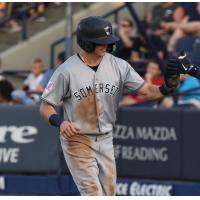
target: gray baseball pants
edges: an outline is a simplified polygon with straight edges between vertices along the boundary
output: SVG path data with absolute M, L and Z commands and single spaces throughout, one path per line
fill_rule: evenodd
M 62 148 L 67 165 L 81 195 L 92 196 L 99 196 L 101 195 L 106 196 L 110 196 L 115 195 L 116 189 L 116 167 L 114 155 L 113 141 L 113 137 L 112 132 L 102 135 L 93 135 L 79 134 L 75 135 L 68 139 L 65 139 L 60 133 L 60 139 Z

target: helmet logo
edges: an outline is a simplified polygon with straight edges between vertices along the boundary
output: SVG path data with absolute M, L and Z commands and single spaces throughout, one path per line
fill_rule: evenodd
M 111 27 L 110 26 L 107 26 L 104 28 L 106 35 L 111 35 Z

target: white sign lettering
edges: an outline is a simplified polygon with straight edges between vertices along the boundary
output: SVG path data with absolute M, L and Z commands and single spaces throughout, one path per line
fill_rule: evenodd
M 5 177 L 0 177 L 0 190 L 5 190 Z
M 116 158 L 120 158 L 126 160 L 130 160 L 149 161 L 159 161 L 164 162 L 168 161 L 168 151 L 166 147 L 147 147 L 143 146 L 139 147 L 135 146 L 131 146 L 115 145 L 114 148 L 115 152 L 115 156 Z
M 32 126 L 23 126 L 19 127 L 13 126 L 0 126 L 0 143 L 6 143 L 6 138 L 9 133 L 10 135 L 10 137 L 13 142 L 22 144 L 31 143 L 35 141 L 35 139 L 33 137 L 29 137 L 35 135 L 38 133 L 38 132 L 37 128 Z
M 172 192 L 172 185 L 158 184 L 142 184 L 138 182 L 135 181 L 131 183 L 122 183 L 118 182 L 117 185 L 117 195 L 123 195 L 128 196 L 126 195 L 137 196 L 170 196 Z
M 0 148 L 0 163 L 8 163 L 8 162 L 12 163 L 16 163 L 18 162 L 19 152 L 20 152 L 19 148 Z
M 115 139 L 119 139 L 128 140 L 128 139 L 135 140 L 142 140 L 161 141 L 176 141 L 177 139 L 176 133 L 174 127 L 162 127 L 158 126 L 150 127 L 143 126 L 145 127 L 138 127 L 140 126 L 135 127 L 122 125 L 117 125 L 115 126 L 114 137 Z

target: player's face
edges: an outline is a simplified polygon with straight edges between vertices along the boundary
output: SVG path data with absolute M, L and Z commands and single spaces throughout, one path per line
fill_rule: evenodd
M 105 55 L 106 51 L 107 51 L 108 45 L 97 45 L 95 49 L 94 54 L 101 57 Z

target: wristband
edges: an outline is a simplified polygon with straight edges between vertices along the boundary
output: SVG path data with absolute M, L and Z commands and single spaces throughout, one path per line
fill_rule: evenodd
M 52 114 L 49 118 L 49 122 L 51 125 L 56 127 L 60 127 L 60 126 L 64 120 L 60 115 L 56 114 Z
M 164 95 L 165 96 L 167 96 L 171 94 L 171 92 L 172 94 L 174 90 L 173 89 L 169 90 L 168 91 L 164 85 L 161 85 L 159 88 L 160 93 Z

